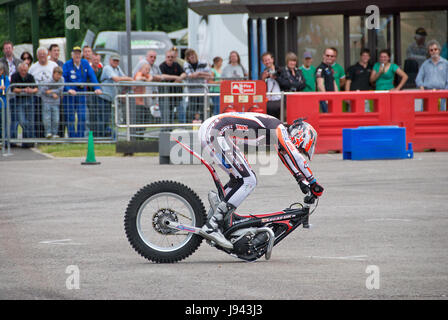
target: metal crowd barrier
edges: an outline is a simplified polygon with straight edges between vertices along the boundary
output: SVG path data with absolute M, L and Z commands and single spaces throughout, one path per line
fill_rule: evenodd
M 113 97 L 106 93 L 97 96 L 93 91 L 78 91 L 74 96 L 65 91 L 60 95 L 48 95 L 40 90 L 48 84 L 12 84 L 8 89 L 6 97 L 6 114 L 3 116 L 6 134 L 4 138 L 8 143 L 15 144 L 20 143 L 24 144 L 78 142 L 87 140 L 89 131 L 94 133 L 95 138 L 103 142 L 112 142 L 114 138 L 114 127 L 112 121 L 113 110 L 112 105 Z M 13 88 L 24 87 L 37 87 L 39 91 L 33 94 L 14 93 Z M 58 86 L 64 86 L 64 84 L 52 84 L 52 88 Z M 90 83 L 80 85 L 91 86 L 95 85 Z
M 115 97 L 115 123 L 117 128 L 126 130 L 124 135 L 126 141 L 148 137 L 157 137 L 160 132 L 157 128 L 162 128 L 162 131 L 177 128 L 197 128 L 200 124 L 211 116 L 219 113 L 219 101 L 220 93 L 210 92 L 210 87 L 215 87 L 220 85 L 203 84 L 175 83 L 151 83 L 147 88 L 146 93 L 136 93 L 128 92 L 124 94 L 120 94 Z M 281 95 L 281 119 L 285 119 L 286 115 L 284 108 L 284 97 L 285 93 L 267 93 L 267 95 Z M 202 91 L 193 93 L 191 91 Z M 193 86 L 194 90 L 190 90 Z M 184 92 L 178 89 L 183 89 Z
M 218 85 L 212 85 L 193 83 L 161 83 L 149 83 L 144 90 L 142 84 L 135 83 L 141 87 L 124 94 L 120 94 L 115 97 L 115 123 L 118 130 L 125 129 L 125 137 L 127 141 L 149 137 L 156 138 L 160 132 L 159 128 L 166 130 L 170 128 L 181 127 L 187 127 L 197 126 L 211 115 L 213 115 L 212 104 L 209 97 L 219 97 L 219 93 L 209 93 L 209 87 Z
M 2 108 L 2 120 L 4 124 L 2 134 L 2 145 L 9 148 L 10 144 L 58 143 L 85 142 L 88 137 L 88 132 L 92 130 L 95 141 L 103 143 L 111 143 L 123 138 L 127 141 L 148 138 L 158 138 L 159 132 L 177 127 L 194 128 L 212 115 L 219 113 L 219 93 L 209 91 L 213 87 L 219 87 L 220 84 L 153 82 L 128 81 L 111 84 L 107 83 L 94 84 L 90 83 L 79 83 L 75 85 L 89 87 L 98 86 L 102 88 L 113 86 L 117 93 L 115 97 L 107 94 L 97 95 L 92 91 L 79 92 L 74 97 L 64 91 L 60 101 L 58 118 L 57 112 L 53 112 L 54 118 L 48 116 L 49 108 L 38 94 L 17 94 L 13 92 L 13 88 L 33 86 L 40 88 L 49 84 L 11 84 L 8 89 L 6 97 L 6 108 Z M 284 94 L 281 92 L 281 118 L 285 120 L 284 103 Z M 56 128 L 48 128 L 48 123 L 58 122 L 56 131 L 51 131 L 52 135 L 47 137 L 48 131 Z M 51 84 L 57 86 L 66 86 L 69 84 Z M 266 93 L 275 95 L 280 93 Z
M 6 123 L 6 107 L 5 103 L 1 97 L 0 98 L 0 127 L 1 147 L 2 154 L 3 156 L 11 154 L 10 153 L 10 144 L 6 142 L 6 133 L 5 129 Z

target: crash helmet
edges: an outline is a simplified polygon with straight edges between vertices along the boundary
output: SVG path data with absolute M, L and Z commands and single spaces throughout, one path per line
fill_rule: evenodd
M 307 156 L 310 162 L 314 153 L 315 147 L 317 140 L 317 133 L 315 129 L 308 123 L 302 120 L 304 118 L 300 118 L 294 121 L 294 122 L 288 129 L 289 134 L 292 141 L 298 151 Z

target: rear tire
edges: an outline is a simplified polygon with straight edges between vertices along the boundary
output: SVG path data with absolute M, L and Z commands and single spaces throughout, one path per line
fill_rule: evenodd
M 168 219 L 176 221 L 180 219 L 182 224 L 198 227 L 203 226 L 206 220 L 206 215 L 204 206 L 198 195 L 192 190 L 186 186 L 180 183 L 172 181 L 159 181 L 150 184 L 144 187 L 136 193 L 129 203 L 126 212 L 124 222 L 126 235 L 131 245 L 140 255 L 149 260 L 158 263 L 172 263 L 180 261 L 186 258 L 196 251 L 203 239 L 201 236 L 192 233 L 175 231 L 167 227 L 163 224 L 163 219 Z M 181 243 L 175 245 L 174 242 L 179 242 Z M 181 209 L 177 209 L 180 205 Z

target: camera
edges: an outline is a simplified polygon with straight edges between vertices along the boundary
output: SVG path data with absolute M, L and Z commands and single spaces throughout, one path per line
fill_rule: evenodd
M 269 69 L 268 72 L 270 75 L 276 75 L 277 71 L 276 73 L 276 70 Z

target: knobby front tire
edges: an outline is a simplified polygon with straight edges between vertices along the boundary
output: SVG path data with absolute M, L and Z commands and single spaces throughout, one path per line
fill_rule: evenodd
M 158 263 L 172 263 L 180 261 L 186 258 L 196 251 L 203 239 L 201 236 L 184 231 L 176 231 L 171 229 L 163 223 L 167 219 L 187 225 L 198 227 L 203 226 L 206 220 L 206 214 L 204 206 L 198 195 L 192 190 L 183 184 L 172 181 L 158 181 L 144 187 L 136 193 L 129 203 L 126 212 L 124 222 L 126 235 L 131 245 L 140 255 L 149 260 Z

